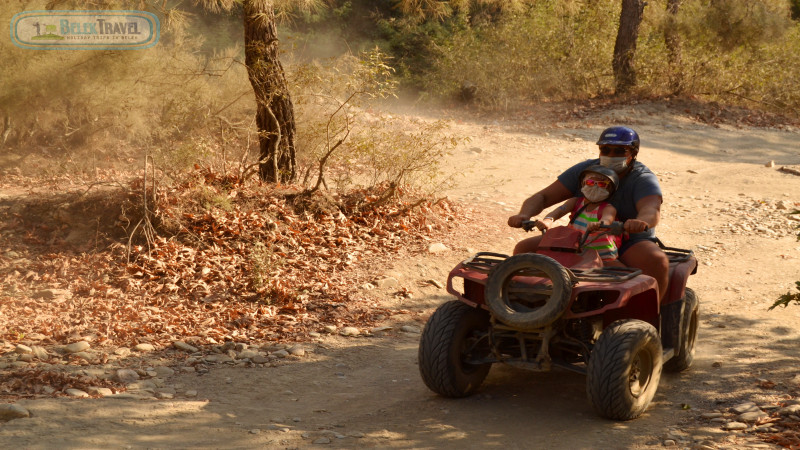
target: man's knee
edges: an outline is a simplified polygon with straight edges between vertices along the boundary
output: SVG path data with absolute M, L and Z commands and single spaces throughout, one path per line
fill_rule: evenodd
M 542 239 L 539 237 L 531 237 L 518 242 L 515 246 L 513 250 L 513 255 L 525 253 L 532 253 L 537 251 L 539 242 Z
M 658 245 L 650 241 L 643 241 L 636 244 L 626 251 L 620 258 L 626 265 L 639 268 L 646 272 L 653 274 L 663 273 L 665 277 L 669 267 L 669 261 L 667 256 Z

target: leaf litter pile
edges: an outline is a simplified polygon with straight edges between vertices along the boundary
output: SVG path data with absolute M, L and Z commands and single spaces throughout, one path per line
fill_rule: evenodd
M 420 249 L 425 241 L 454 227 L 455 206 L 446 201 L 404 201 L 402 196 L 388 196 L 386 189 L 353 191 L 336 199 L 300 196 L 289 188 L 279 190 L 255 182 L 245 183 L 200 170 L 187 180 L 170 188 L 143 190 L 144 179 L 135 180 L 129 190 L 86 202 L 102 208 L 125 233 L 106 233 L 103 245 L 97 243 L 104 225 L 100 219 L 75 217 L 80 202 L 72 202 L 72 218 L 63 223 L 53 218 L 69 208 L 45 203 L 0 209 L 4 217 L 0 242 L 8 250 L 0 255 L 0 337 L 10 345 L 35 335 L 44 343 L 64 343 L 90 335 L 94 346 L 113 348 L 146 342 L 165 348 L 177 339 L 199 346 L 232 341 L 298 341 L 327 325 L 368 326 L 383 317 L 397 313 L 359 295 L 356 287 L 370 280 L 362 275 L 380 259 Z M 76 222 L 92 222 L 85 236 L 70 234 Z M 82 251 L 73 250 L 84 236 Z M 149 201 L 141 201 L 145 190 Z

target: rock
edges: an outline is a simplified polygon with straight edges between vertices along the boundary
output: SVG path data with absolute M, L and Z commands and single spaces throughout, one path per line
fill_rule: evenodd
M 749 423 L 755 422 L 761 419 L 769 418 L 769 414 L 759 410 L 760 411 L 753 411 L 744 413 L 738 416 L 737 419 L 739 421 Z
M 174 375 L 175 372 L 172 368 L 164 366 L 159 366 L 154 368 L 154 370 L 156 374 L 156 376 L 163 378 L 169 377 Z
M 82 390 L 78 389 L 70 388 L 71 389 L 66 389 L 65 393 L 69 396 L 71 397 L 82 398 L 86 398 L 90 396 L 88 393 Z
M 360 331 L 358 328 L 352 327 L 346 327 L 344 328 L 343 328 L 340 334 L 343 336 L 356 336 L 360 335 Z
M 48 353 L 43 347 L 35 345 L 31 347 L 32 351 L 36 358 L 42 361 L 44 361 L 48 360 L 50 355 Z
M 365 290 L 371 290 L 375 288 L 376 287 L 374 284 L 370 283 L 366 283 L 362 285 L 361 284 L 360 289 Z
M 32 348 L 22 344 L 18 344 L 15 348 L 14 352 L 21 355 L 24 354 L 32 354 Z
M 151 352 L 155 350 L 155 348 L 152 344 L 146 343 L 141 343 L 136 345 L 133 349 L 138 352 L 146 353 L 147 352 Z
M 154 392 L 156 388 L 159 388 L 153 380 L 140 380 L 128 384 L 127 387 L 130 390 L 136 390 Z
M 321 334 L 313 331 L 308 333 L 308 336 L 312 338 L 317 338 L 321 337 Z
M 302 357 L 303 356 L 305 356 L 305 350 L 302 346 L 298 345 L 290 347 L 287 351 L 290 355 Z
M 196 390 L 187 390 L 186 392 L 185 390 L 184 396 L 190 398 L 197 397 L 198 393 Z
M 90 395 L 97 395 L 105 397 L 106 396 L 113 395 L 113 391 L 111 389 L 103 387 L 89 387 L 87 390 Z
M 131 350 L 127 348 L 117 348 L 114 352 L 114 354 L 123 358 L 129 356 L 131 352 Z
M 89 362 L 93 361 L 95 359 L 93 355 L 91 353 L 81 351 L 83 352 L 77 352 L 72 354 L 72 356 L 81 358 L 86 361 Z
M 370 328 L 370 333 L 374 333 L 372 334 L 379 333 L 385 331 L 391 330 L 394 328 L 390 326 L 378 326 L 380 327 L 375 327 L 371 329 Z
M 259 352 L 255 350 L 244 350 L 237 355 L 237 359 L 247 359 L 252 360 L 254 357 L 259 356 Z
M 428 252 L 434 254 L 444 252 L 450 250 L 447 246 L 442 243 L 434 243 L 428 246 Z
M 745 402 L 740 404 L 739 404 L 732 407 L 731 410 L 737 414 L 742 414 L 748 412 L 761 411 L 756 404 L 752 402 Z
M 793 404 L 795 405 L 790 405 L 780 409 L 777 411 L 779 415 L 784 416 L 793 415 L 797 415 L 800 411 L 800 405 L 798 404 Z
M 182 341 L 174 341 L 172 344 L 176 349 L 184 351 L 190 353 L 194 353 L 198 351 L 199 349 L 193 346 Z
M 378 279 L 372 282 L 379 288 L 391 288 L 399 286 L 399 283 L 397 279 L 392 277 L 384 277 Z
M 701 418 L 706 419 L 712 419 L 716 418 L 723 417 L 723 414 L 719 412 L 708 412 L 710 413 L 705 413 L 701 414 Z
M 414 334 L 418 334 L 422 332 L 421 331 L 419 327 L 411 325 L 404 325 L 399 329 L 403 332 Z
M 136 371 L 129 369 L 118 369 L 114 375 L 114 379 L 120 382 L 125 383 L 131 383 L 140 379 L 139 375 Z
M 0 421 L 7 421 L 20 418 L 25 418 L 30 417 L 30 412 L 26 409 L 22 407 L 15 404 L 0 404 Z
M 233 347 L 233 351 L 234 350 L 238 352 L 242 352 L 248 349 L 250 347 L 245 343 L 240 343 L 242 342 L 238 343 L 234 343 Z
M 736 430 L 744 430 L 748 428 L 748 425 L 744 423 L 734 421 L 724 424 L 722 427 L 723 430 L 733 431 Z
M 164 399 L 172 399 L 174 398 L 174 394 L 170 392 L 157 392 L 156 395 L 157 398 Z
M 289 352 L 284 349 L 283 349 L 275 352 L 270 355 L 271 356 L 279 358 L 286 358 L 288 355 L 289 357 Z
M 62 289 L 47 289 L 36 292 L 32 296 L 32 298 L 37 299 L 52 300 L 59 301 L 63 301 L 68 299 L 72 297 L 72 293 L 68 290 Z
M 338 329 L 337 328 L 336 326 L 332 325 L 327 325 L 325 326 L 324 326 L 323 330 L 328 333 L 336 333 Z
M 765 167 L 770 168 L 776 167 L 775 166 L 775 164 L 773 160 L 771 160 L 765 164 Z
M 206 362 L 221 363 L 233 362 L 233 358 L 226 354 L 212 354 L 214 355 L 209 355 L 204 358 Z
M 330 444 L 331 443 L 331 439 L 326 437 L 322 437 L 313 441 L 313 444 L 318 445 Z
M 268 357 L 260 355 L 259 355 L 252 357 L 251 361 L 256 364 L 264 364 L 269 362 L 270 360 Z
M 677 444 L 677 442 L 675 440 L 671 439 L 667 439 L 663 441 L 663 446 L 668 447 L 676 446 Z
M 76 353 L 81 352 L 90 348 L 90 344 L 85 341 L 79 341 L 67 345 L 64 350 L 68 353 Z

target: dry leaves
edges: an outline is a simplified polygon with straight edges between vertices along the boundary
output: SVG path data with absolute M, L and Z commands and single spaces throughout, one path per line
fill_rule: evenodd
M 455 216 L 449 202 L 423 202 L 409 209 L 410 202 L 394 199 L 384 203 L 380 192 L 357 191 L 336 199 L 306 199 L 301 211 L 286 200 L 297 193 L 253 183 L 245 184 L 201 170 L 177 186 L 157 192 L 152 221 L 158 233 L 152 241 L 136 242 L 128 249 L 127 239 L 114 242 L 99 251 L 84 254 L 65 250 L 59 239 L 66 231 L 57 224 L 41 223 L 19 215 L 2 226 L 24 236 L 23 248 L 17 241 L 16 248 L 30 257 L 15 259 L 0 254 L 0 337 L 14 344 L 32 333 L 44 336 L 43 342 L 64 342 L 71 336 L 93 336 L 93 346 L 129 346 L 144 341 L 166 345 L 176 338 L 199 345 L 229 341 L 297 339 L 325 325 L 370 325 L 376 316 L 393 314 L 354 294 L 353 268 L 421 245 L 426 236 L 447 229 Z M 72 295 L 47 294 L 48 290 L 66 289 Z M 141 205 L 128 205 L 127 211 L 136 211 Z M 141 179 L 131 191 L 140 193 Z

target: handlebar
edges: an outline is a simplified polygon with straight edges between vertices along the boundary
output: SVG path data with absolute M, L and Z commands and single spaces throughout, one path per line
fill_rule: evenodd
M 625 233 L 624 228 L 624 222 L 618 221 L 613 221 L 610 225 L 600 224 L 597 230 L 602 230 L 600 234 L 621 235 Z M 526 231 L 532 231 L 535 227 L 536 220 L 526 220 L 521 223 L 521 227 Z M 591 233 L 587 230 L 583 235 L 579 243 L 579 247 L 583 247 L 587 240 L 590 234 Z M 648 231 L 649 227 L 646 227 L 644 231 Z M 541 231 L 544 235 L 544 230 Z

